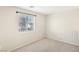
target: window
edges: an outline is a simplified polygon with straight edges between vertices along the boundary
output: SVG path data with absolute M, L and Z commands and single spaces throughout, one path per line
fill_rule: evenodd
M 35 30 L 35 16 L 33 15 L 31 15 L 19 13 L 18 14 L 19 19 L 18 17 L 19 21 L 19 25 L 18 23 L 19 27 L 19 32 L 20 32 L 33 31 Z

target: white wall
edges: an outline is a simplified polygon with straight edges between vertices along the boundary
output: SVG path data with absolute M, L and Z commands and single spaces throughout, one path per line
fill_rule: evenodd
M 65 42 L 72 44 L 77 45 L 79 46 L 79 9 L 75 9 L 75 10 L 68 11 L 60 13 L 53 15 L 53 14 L 48 16 L 47 19 L 47 23 L 46 21 L 47 25 L 47 29 L 46 27 L 47 32 L 46 35 L 47 33 L 47 38 L 53 39 Z
M 45 30 L 45 16 L 40 14 L 35 13 L 30 11 L 25 10 L 19 10 L 25 12 L 28 13 L 26 12 L 31 13 L 37 15 L 36 20 L 36 27 L 35 32 L 31 31 L 33 32 L 28 32 L 22 33 L 18 31 L 18 22 L 17 17 L 16 10 L 18 10 L 20 9 L 16 9 L 16 7 L 0 7 L 0 52 L 2 50 L 9 51 L 16 48 L 25 44 L 27 44 L 34 41 L 44 38 Z

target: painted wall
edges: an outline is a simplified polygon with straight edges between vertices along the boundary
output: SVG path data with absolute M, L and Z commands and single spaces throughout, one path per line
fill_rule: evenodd
M 9 51 L 16 48 L 21 46 L 25 44 L 27 44 L 34 41 L 39 40 L 45 37 L 44 35 L 45 33 L 45 16 L 44 15 L 35 13 L 30 11 L 19 9 L 18 9 L 15 7 L 0 7 L 0 51 Z M 16 10 L 22 11 L 28 13 L 26 12 L 31 13 L 37 15 L 36 18 L 36 27 L 35 31 L 31 31 L 30 33 L 30 31 L 23 33 L 24 32 L 19 32 L 18 29 L 18 21 L 17 17 Z
M 72 44 L 77 45 L 79 46 L 79 9 L 74 9 L 74 10 L 63 12 L 56 14 L 52 15 L 54 14 L 48 16 L 47 19 L 46 23 L 48 24 L 46 26 L 48 27 L 46 28 L 47 34 L 46 32 L 47 38 L 58 40 L 61 41 Z

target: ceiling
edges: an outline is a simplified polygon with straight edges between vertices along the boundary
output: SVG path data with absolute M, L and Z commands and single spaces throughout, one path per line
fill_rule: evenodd
M 18 6 L 21 8 L 29 10 L 36 12 L 41 13 L 46 15 L 54 13 L 54 14 L 57 13 L 63 12 L 66 11 L 75 9 L 79 8 L 78 6 Z

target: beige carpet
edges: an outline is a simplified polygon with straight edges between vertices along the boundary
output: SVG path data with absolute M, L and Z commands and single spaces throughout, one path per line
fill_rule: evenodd
M 73 46 L 75 45 L 68 44 L 54 40 L 46 39 L 42 39 L 44 40 L 41 40 L 32 44 L 27 46 L 27 45 L 18 49 L 14 50 L 14 52 L 78 52 L 79 51 L 79 47 L 77 46 Z

